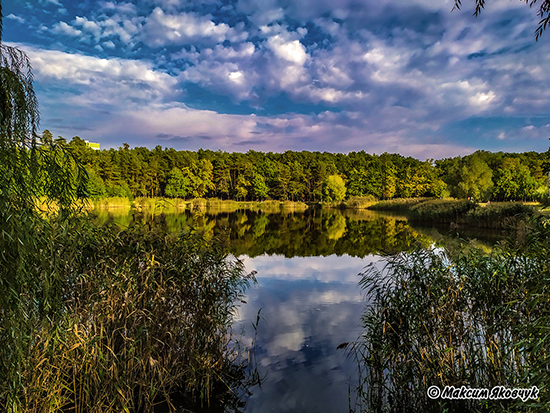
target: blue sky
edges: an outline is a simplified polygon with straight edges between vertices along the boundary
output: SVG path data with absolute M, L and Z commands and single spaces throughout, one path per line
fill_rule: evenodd
M 131 145 L 196 150 L 200 148 L 233 152 L 302 150 L 339 152 L 398 153 L 423 159 L 464 155 L 479 149 L 511 152 L 546 151 L 550 143 L 550 32 L 535 42 L 536 12 L 520 0 L 492 0 L 480 17 L 472 17 L 473 2 L 463 1 L 463 10 L 451 12 L 453 0 L 129 0 L 11 0 L 3 2 L 4 25 L 3 42 L 23 48 L 32 60 L 41 114 L 41 128 L 69 139 L 75 136 L 101 143 L 102 148 L 119 147 L 124 141 Z

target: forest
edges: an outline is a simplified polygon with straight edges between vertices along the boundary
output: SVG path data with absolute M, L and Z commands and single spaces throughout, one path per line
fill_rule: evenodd
M 479 201 L 517 201 L 540 200 L 547 198 L 550 167 L 550 151 L 542 153 L 533 152 L 513 153 L 478 151 L 467 156 L 423 161 L 397 154 L 370 154 L 364 151 L 345 154 L 324 152 L 288 151 L 281 153 L 249 151 L 245 153 L 205 150 L 183 151 L 157 146 L 152 150 L 145 147 L 132 148 L 126 143 L 119 149 L 93 150 L 79 137 L 73 137 L 68 144 L 62 136 L 54 140 L 50 130 L 44 130 L 41 141 L 44 148 L 56 145 L 67 146 L 89 175 L 85 193 L 91 198 L 116 197 L 220 198 L 243 201 L 272 199 L 308 202 L 333 202 L 352 197 L 372 197 L 380 199 L 419 197 L 444 197 L 469 198 Z

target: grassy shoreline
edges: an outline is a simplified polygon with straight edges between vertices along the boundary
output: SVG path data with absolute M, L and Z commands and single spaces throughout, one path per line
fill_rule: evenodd
M 397 199 L 386 201 L 382 201 L 369 208 L 377 211 L 397 211 L 404 212 L 411 221 L 447 224 L 458 227 L 502 228 L 516 226 L 527 218 L 540 213 L 536 204 L 526 204 L 518 202 L 475 203 L 470 201 L 450 198 L 444 199 L 430 198 L 406 199 Z

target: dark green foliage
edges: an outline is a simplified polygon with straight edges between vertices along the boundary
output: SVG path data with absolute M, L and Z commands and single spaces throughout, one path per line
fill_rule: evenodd
M 538 214 L 537 210 L 532 206 L 521 203 L 490 203 L 481 205 L 467 200 L 445 199 L 434 199 L 410 198 L 405 200 L 396 199 L 388 201 L 382 201 L 369 207 L 369 209 L 384 211 L 396 211 L 405 212 L 412 221 L 427 222 L 434 224 L 452 224 L 456 226 L 462 226 L 488 228 L 500 228 L 505 229 L 516 226 L 521 221 Z
M 277 208 L 274 213 L 268 213 L 242 210 L 231 213 L 218 214 L 214 211 L 207 211 L 197 223 L 197 231 L 206 232 L 217 238 L 226 240 L 232 253 L 237 256 L 244 254 L 253 257 L 265 254 L 283 255 L 288 258 L 298 256 L 324 256 L 346 254 L 352 256 L 364 257 L 370 254 L 387 254 L 401 250 L 412 250 L 416 244 L 427 246 L 430 241 L 428 237 L 419 233 L 408 225 L 406 221 L 385 217 L 377 216 L 367 211 L 331 210 L 324 209 L 310 210 L 303 212 L 288 212 Z M 180 218 L 181 229 L 194 220 L 191 211 L 184 214 L 166 215 L 166 222 Z
M 126 144 L 118 149 L 95 151 L 87 147 L 82 139 L 74 137 L 67 146 L 78 160 L 103 180 L 105 187 L 105 196 L 148 197 L 196 197 L 230 199 L 242 201 L 274 199 L 317 203 L 332 197 L 327 192 L 327 179 L 331 176 L 339 176 L 343 179 L 347 197 L 370 196 L 379 199 L 437 197 L 452 195 L 461 198 L 471 197 L 475 200 L 537 200 L 546 195 L 548 155 L 535 153 L 515 154 L 491 153 L 480 151 L 466 157 L 423 162 L 396 154 L 371 155 L 364 152 L 353 152 L 347 155 L 315 152 L 264 153 L 253 151 L 244 154 L 205 150 L 195 152 L 156 147 L 152 150 L 145 148 L 131 148 Z M 42 141 L 48 142 L 51 134 L 45 130 Z
M 536 181 L 531 175 L 528 167 L 520 163 L 519 159 L 515 158 L 507 158 L 502 165 L 496 172 L 493 194 L 496 199 L 501 200 L 521 200 L 532 199 L 537 185 Z
M 491 228 L 508 228 L 517 226 L 520 221 L 528 220 L 532 216 L 537 214 L 536 209 L 531 206 L 520 203 L 513 203 L 491 203 L 479 208 L 470 209 L 467 214 L 459 219 L 458 222 L 471 226 Z
M 17 411 L 42 411 L 55 405 L 93 411 L 149 411 L 159 398 L 168 400 L 173 391 L 180 389 L 192 400 L 210 403 L 209 394 L 216 381 L 228 379 L 235 354 L 227 350 L 231 337 L 229 333 L 235 302 L 253 278 L 244 276 L 242 263 L 229 259 L 221 249 L 207 244 L 198 237 L 170 235 L 135 225 L 122 232 L 111 226 L 94 227 L 86 217 L 72 218 L 68 221 L 34 221 L 34 230 L 41 238 L 33 240 L 35 251 L 23 240 L 25 254 L 21 257 L 16 281 L 17 295 L 2 303 L 3 325 L 0 334 L 0 407 Z M 6 251 L 14 251 L 13 247 L 3 245 Z
M 167 182 L 165 190 L 166 196 L 173 198 L 185 198 L 190 191 L 190 179 L 178 168 L 174 167 L 169 173 Z

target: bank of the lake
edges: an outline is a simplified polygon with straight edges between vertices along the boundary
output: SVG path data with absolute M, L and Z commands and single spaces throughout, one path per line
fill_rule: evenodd
M 528 204 L 521 202 L 498 202 L 476 203 L 472 201 L 449 198 L 443 199 L 410 198 L 408 199 L 396 199 L 385 201 L 381 201 L 369 207 L 369 209 L 379 211 L 398 211 L 407 215 L 410 220 L 416 222 L 429 222 L 435 224 L 447 224 L 453 227 L 472 227 L 501 229 L 515 227 L 521 222 L 525 222 L 529 218 L 540 214 L 541 204 L 535 203 Z

